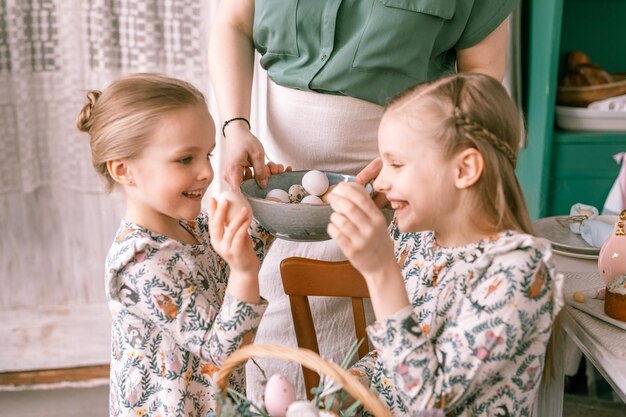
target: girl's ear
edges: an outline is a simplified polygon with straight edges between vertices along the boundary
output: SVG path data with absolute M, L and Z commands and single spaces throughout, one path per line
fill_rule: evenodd
M 484 160 L 482 154 L 477 149 L 471 148 L 467 148 L 458 154 L 456 158 L 457 163 L 456 168 L 455 184 L 457 188 L 462 189 L 468 188 L 475 184 L 481 177 L 484 167 Z
M 114 181 L 122 185 L 133 185 L 133 179 L 130 171 L 129 166 L 126 160 L 118 159 L 116 160 L 111 160 L 107 161 L 107 169 L 110 175 Z

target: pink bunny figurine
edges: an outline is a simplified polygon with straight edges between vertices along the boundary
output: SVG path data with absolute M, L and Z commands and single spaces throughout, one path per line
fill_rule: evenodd
M 623 210 L 620 215 L 616 224 L 614 230 L 605 242 L 600 250 L 598 262 L 599 271 L 604 281 L 606 286 L 614 279 L 626 273 L 626 236 L 625 232 L 626 210 Z

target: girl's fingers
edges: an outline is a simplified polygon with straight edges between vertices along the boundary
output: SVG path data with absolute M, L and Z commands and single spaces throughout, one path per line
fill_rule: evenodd
M 236 254 L 241 254 L 242 249 L 244 249 L 251 242 L 249 238 L 248 229 L 247 225 L 244 222 L 236 231 L 234 235 L 231 249 L 235 249 Z
M 226 220 L 227 212 L 229 204 L 230 204 L 228 200 L 224 199 L 223 200 L 215 203 L 216 205 L 213 211 L 210 219 L 210 223 L 213 227 L 210 229 L 211 235 L 218 239 L 222 239 L 225 231 L 224 224 Z
M 211 198 L 209 202 L 209 228 L 211 237 L 217 237 L 219 233 L 219 225 L 222 224 L 218 222 L 217 215 L 217 209 L 218 203 L 215 198 Z
M 213 219 L 217 206 L 217 201 L 215 198 L 211 198 L 209 202 L 209 219 Z
M 365 190 L 353 189 L 350 187 L 344 187 L 344 184 L 339 184 L 331 193 L 328 198 L 331 208 L 336 212 L 350 218 L 352 222 L 358 225 L 366 225 L 371 223 L 375 217 L 377 213 L 371 213 L 372 210 L 379 212 L 379 210 L 371 200 Z
M 223 247 L 230 252 L 237 244 L 236 240 L 238 235 L 242 232 L 247 234 L 249 225 L 251 221 L 249 214 L 248 209 L 244 207 L 231 221 L 226 228 L 224 234 L 222 241 Z
M 353 246 L 351 240 L 349 236 L 342 233 L 342 231 L 332 222 L 327 225 L 327 232 L 330 237 L 337 243 L 344 254 L 349 260 L 352 255 L 353 251 Z
M 362 233 L 359 229 L 358 225 L 354 224 L 351 218 L 337 212 L 333 212 L 330 217 L 330 223 L 334 225 L 342 234 L 348 236 L 357 237 Z

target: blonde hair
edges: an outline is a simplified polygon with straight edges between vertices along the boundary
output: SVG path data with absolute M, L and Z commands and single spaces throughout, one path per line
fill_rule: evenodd
M 115 187 L 115 182 L 108 172 L 107 161 L 118 159 L 132 159 L 138 156 L 149 141 L 158 118 L 167 113 L 187 106 L 200 105 L 206 107 L 206 102 L 202 93 L 188 82 L 154 73 L 138 73 L 123 77 L 113 83 L 103 91 L 93 90 L 87 93 L 87 102 L 79 113 L 76 123 L 78 129 L 89 134 L 93 165 L 96 171 L 104 180 L 106 192 L 110 192 Z
M 475 73 L 461 73 L 420 84 L 396 96 L 386 108 L 386 112 L 395 111 L 402 115 L 417 134 L 432 138 L 440 144 L 445 155 L 450 157 L 467 148 L 476 148 L 484 158 L 484 167 L 480 180 L 474 185 L 476 208 L 485 214 L 493 230 L 514 230 L 531 233 L 533 229 L 523 194 L 515 173 L 517 151 L 524 131 L 521 113 L 501 83 L 487 75 Z

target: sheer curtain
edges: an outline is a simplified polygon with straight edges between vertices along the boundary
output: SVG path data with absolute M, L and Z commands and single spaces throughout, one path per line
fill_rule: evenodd
M 75 129 L 74 120 L 84 102 L 86 90 L 103 88 L 120 75 L 131 72 L 157 71 L 188 80 L 210 96 L 206 54 L 208 26 L 217 6 L 217 0 L 6 0 L 0 2 L 0 228 L 0 338 L 3 352 L 0 356 L 0 371 L 53 368 L 108 362 L 110 321 L 103 288 L 104 258 L 124 209 L 120 194 L 104 195 L 100 182 L 92 169 L 87 137 Z

